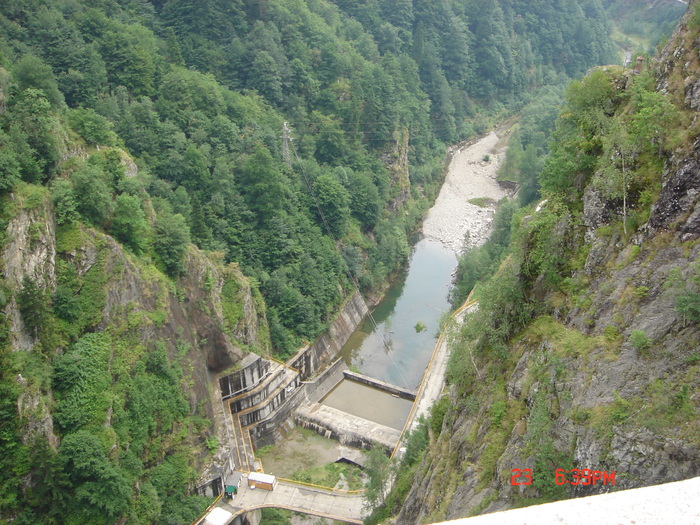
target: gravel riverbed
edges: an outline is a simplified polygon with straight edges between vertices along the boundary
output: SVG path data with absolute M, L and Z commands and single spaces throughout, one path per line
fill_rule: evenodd
M 496 181 L 498 168 L 505 155 L 505 147 L 497 134 L 492 132 L 470 145 L 461 147 L 454 152 L 444 183 L 434 205 L 429 211 L 423 223 L 423 233 L 425 237 L 440 241 L 459 255 L 465 248 L 483 244 L 489 235 L 497 201 L 509 194 Z M 474 199 L 484 199 L 488 202 L 483 206 L 470 203 Z M 465 235 L 470 234 L 465 245 Z

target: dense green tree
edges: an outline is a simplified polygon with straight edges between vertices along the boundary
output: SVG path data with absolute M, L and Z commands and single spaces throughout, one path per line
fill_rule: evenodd
M 610 118 L 618 101 L 609 77 L 604 71 L 596 70 L 582 81 L 572 81 L 566 91 L 566 104 L 562 116 L 558 121 L 553 136 L 557 144 L 546 160 L 539 180 L 543 191 L 573 194 L 581 189 L 595 167 L 597 156 L 602 150 L 602 137 L 610 123 Z
M 20 91 L 30 88 L 41 90 L 45 98 L 50 102 L 52 106 L 57 107 L 64 103 L 64 98 L 60 91 L 51 67 L 46 64 L 39 58 L 31 54 L 27 54 L 14 65 L 13 72 L 13 76 L 18 85 Z
M 319 162 L 334 166 L 344 164 L 351 153 L 351 148 L 346 139 L 346 135 L 342 129 L 339 120 L 324 115 L 319 112 L 313 112 L 312 117 L 313 121 L 312 125 L 317 133 L 315 142 L 316 148 L 315 157 Z
M 283 209 L 286 193 L 284 177 L 278 164 L 274 162 L 269 150 L 261 145 L 257 145 L 254 154 L 247 159 L 241 169 L 240 182 L 240 189 L 246 199 L 249 208 L 263 221 L 268 220 L 279 210 Z
M 274 104 L 279 105 L 282 101 L 282 78 L 277 64 L 270 54 L 266 51 L 260 51 L 255 57 L 251 65 L 252 70 L 250 84 L 255 89 L 268 100 Z
M 69 107 L 88 107 L 96 105 L 107 83 L 107 74 L 104 63 L 94 44 L 89 44 L 83 48 L 79 67 L 75 65 L 64 72 L 60 73 L 57 79 L 59 87 Z
M 376 229 L 377 241 L 375 256 L 375 273 L 380 278 L 384 278 L 390 269 L 398 266 L 404 263 L 408 257 L 410 250 L 407 237 L 405 232 L 398 221 L 386 221 L 379 224 Z
M 187 249 L 187 245 L 190 241 L 190 232 L 185 219 L 182 215 L 178 214 L 161 213 L 158 216 L 155 224 L 154 247 L 156 253 L 159 257 L 167 272 L 172 275 L 178 275 L 183 269 L 183 259 Z
M 211 180 L 211 174 L 209 169 L 207 160 L 204 154 L 200 149 L 193 145 L 188 145 L 183 154 L 182 159 L 184 163 L 181 175 L 182 179 L 178 181 L 186 188 L 191 191 L 206 190 Z
M 144 212 L 141 205 L 141 200 L 139 197 L 126 194 L 122 194 L 116 197 L 114 214 L 111 221 L 110 228 L 110 232 L 118 239 L 138 254 L 146 251 L 149 244 L 149 226 Z
M 56 221 L 59 226 L 69 224 L 78 220 L 80 216 L 78 212 L 78 207 L 72 183 L 65 179 L 57 179 L 52 182 L 51 187 L 55 211 Z
M 12 124 L 9 131 L 22 168 L 22 174 L 25 181 L 32 182 L 38 181 L 37 176 L 42 176 L 46 178 L 51 175 L 59 158 L 57 139 L 58 124 L 52 112 L 51 107 L 42 90 L 27 88 L 18 95 L 13 106 L 8 113 L 8 117 Z M 36 168 L 40 169 L 41 173 L 35 172 Z
M 356 217 L 365 228 L 373 228 L 377 223 L 381 215 L 382 205 L 381 199 L 377 187 L 367 173 L 362 173 L 352 172 L 348 178 L 348 189 L 350 193 L 350 198 L 351 204 L 350 209 L 353 216 Z
M 334 177 L 330 175 L 320 175 L 315 182 L 313 188 L 317 203 L 320 210 L 316 210 L 320 215 L 319 220 L 329 228 L 332 235 L 336 237 L 341 237 L 345 233 L 350 213 L 349 209 L 350 199 L 346 190 L 340 182 Z
M 164 117 L 178 124 L 181 128 L 185 128 L 195 118 L 195 112 L 200 112 L 210 118 L 223 113 L 225 106 L 223 91 L 220 85 L 215 80 L 213 76 L 200 73 L 183 68 L 177 67 L 171 70 L 163 79 L 160 85 L 157 106 L 159 113 Z
M 383 18 L 404 32 L 401 34 L 403 38 L 408 38 L 413 27 L 414 21 L 413 2 L 410 0 L 378 0 Z
M 174 29 L 176 33 L 182 36 L 192 33 L 210 38 L 217 41 L 223 41 L 228 36 L 245 28 L 246 24 L 243 8 L 244 4 L 243 0 L 234 0 L 230 1 L 218 0 L 173 0 L 164 3 L 162 15 L 166 23 Z
M 65 432 L 73 432 L 90 425 L 100 425 L 104 421 L 110 404 L 109 388 L 112 380 L 107 367 L 110 354 L 110 338 L 103 333 L 92 333 L 83 336 L 56 360 L 53 376 L 53 385 L 57 395 L 57 404 L 54 414 L 57 425 Z
M 111 213 L 113 204 L 109 187 L 105 179 L 104 173 L 99 167 L 92 165 L 86 165 L 76 171 L 70 176 L 74 187 L 74 194 L 77 205 L 77 210 L 86 221 L 96 226 L 103 225 Z
M 107 523 L 124 514 L 128 509 L 131 496 L 131 488 L 126 478 L 119 468 L 110 462 L 98 437 L 83 430 L 64 436 L 59 449 L 58 458 L 60 468 L 67 474 L 71 487 L 75 492 L 77 500 L 82 503 L 81 512 L 85 518 L 95 523 Z
M 144 27 L 136 25 L 121 30 L 108 33 L 101 39 L 101 53 L 104 60 L 109 81 L 114 85 L 124 85 L 137 96 L 146 95 L 153 95 L 155 91 L 155 84 L 156 62 L 154 54 L 156 46 L 153 34 Z
M 202 249 L 209 249 L 212 242 L 212 230 L 209 226 L 210 221 L 207 221 L 202 205 L 200 203 L 197 197 L 193 201 L 190 223 L 190 230 L 193 241 Z
M 664 95 L 656 91 L 642 91 L 635 101 L 635 111 L 632 117 L 630 129 L 633 135 L 633 140 L 641 147 L 645 149 L 656 149 L 660 158 L 662 153 L 666 136 L 672 125 L 677 123 L 680 118 L 680 114 L 671 101 Z
M 386 494 L 389 477 L 389 460 L 382 446 L 373 446 L 368 455 L 368 461 L 365 471 L 368 475 L 369 481 L 365 487 L 364 498 L 366 507 L 372 510 L 384 501 Z
M 10 138 L 7 134 L 0 130 L 0 192 L 10 190 L 16 183 L 20 181 L 21 173 L 21 166 Z
M 47 329 L 46 325 L 50 311 L 50 300 L 45 291 L 36 284 L 36 281 L 25 275 L 23 278 L 22 287 L 17 296 L 17 304 L 25 326 L 27 330 L 35 335 L 39 335 L 41 331 Z
M 536 199 L 538 196 L 538 191 L 539 187 L 538 180 L 542 167 L 542 160 L 538 157 L 536 148 L 533 144 L 529 144 L 524 150 L 518 162 L 519 170 L 519 182 L 520 188 L 518 197 L 522 206 L 525 206 Z
M 67 121 L 74 130 L 79 133 L 88 144 L 94 145 L 98 144 L 100 145 L 115 146 L 117 141 L 116 136 L 112 130 L 113 126 L 112 122 L 100 115 L 90 108 L 86 109 L 81 108 L 70 110 L 67 114 Z
M 29 138 L 23 130 L 21 125 L 16 123 L 11 125 L 7 134 L 7 140 L 10 146 L 5 154 L 7 168 L 9 172 L 10 181 L 12 181 L 12 158 L 17 162 L 22 180 L 29 182 L 38 182 L 42 179 L 43 173 L 46 163 L 29 144 Z

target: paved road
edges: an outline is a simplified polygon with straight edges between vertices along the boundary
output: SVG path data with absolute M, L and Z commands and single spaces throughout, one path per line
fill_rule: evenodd
M 364 503 L 362 495 L 356 494 L 347 494 L 280 481 L 273 491 L 254 489 L 242 486 L 232 502 L 220 501 L 219 506 L 235 515 L 243 512 L 266 507 L 272 507 L 286 509 L 356 524 L 363 524 L 362 520 L 367 514 L 364 508 Z

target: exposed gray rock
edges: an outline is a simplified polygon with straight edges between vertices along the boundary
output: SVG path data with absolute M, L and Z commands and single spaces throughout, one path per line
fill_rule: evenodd
M 605 208 L 605 202 L 598 191 L 591 185 L 586 187 L 583 196 L 583 223 L 588 228 L 586 241 L 591 240 L 593 230 L 609 222 L 608 215 Z
M 663 182 L 663 187 L 660 197 L 653 207 L 649 223 L 654 229 L 667 228 L 683 214 L 690 212 L 693 216 L 698 213 L 696 209 L 700 196 L 700 138 L 695 143 L 690 155 L 680 163 L 678 167 L 674 169 L 667 180 Z M 683 227 L 684 233 L 700 234 L 697 219 L 690 224 L 686 223 Z
M 7 242 L 0 257 L 2 262 L 4 278 L 15 294 L 6 307 L 6 313 L 10 319 L 10 332 L 13 350 L 28 351 L 36 344 L 35 337 L 25 329 L 17 304 L 15 295 L 21 290 L 25 276 L 34 281 L 40 289 L 53 293 L 56 287 L 55 262 L 56 253 L 55 234 L 55 222 L 52 203 L 48 195 L 37 206 L 29 207 L 19 195 L 15 200 L 14 194 L 12 198 L 17 209 L 7 228 Z

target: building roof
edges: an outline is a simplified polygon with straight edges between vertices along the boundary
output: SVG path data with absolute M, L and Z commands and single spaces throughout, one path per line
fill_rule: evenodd
M 251 472 L 249 475 L 249 480 L 256 482 L 266 483 L 273 484 L 276 480 L 275 476 L 256 472 Z
M 210 511 L 201 523 L 201 525 L 227 525 L 230 521 L 233 516 L 233 514 L 221 508 L 217 507 Z

